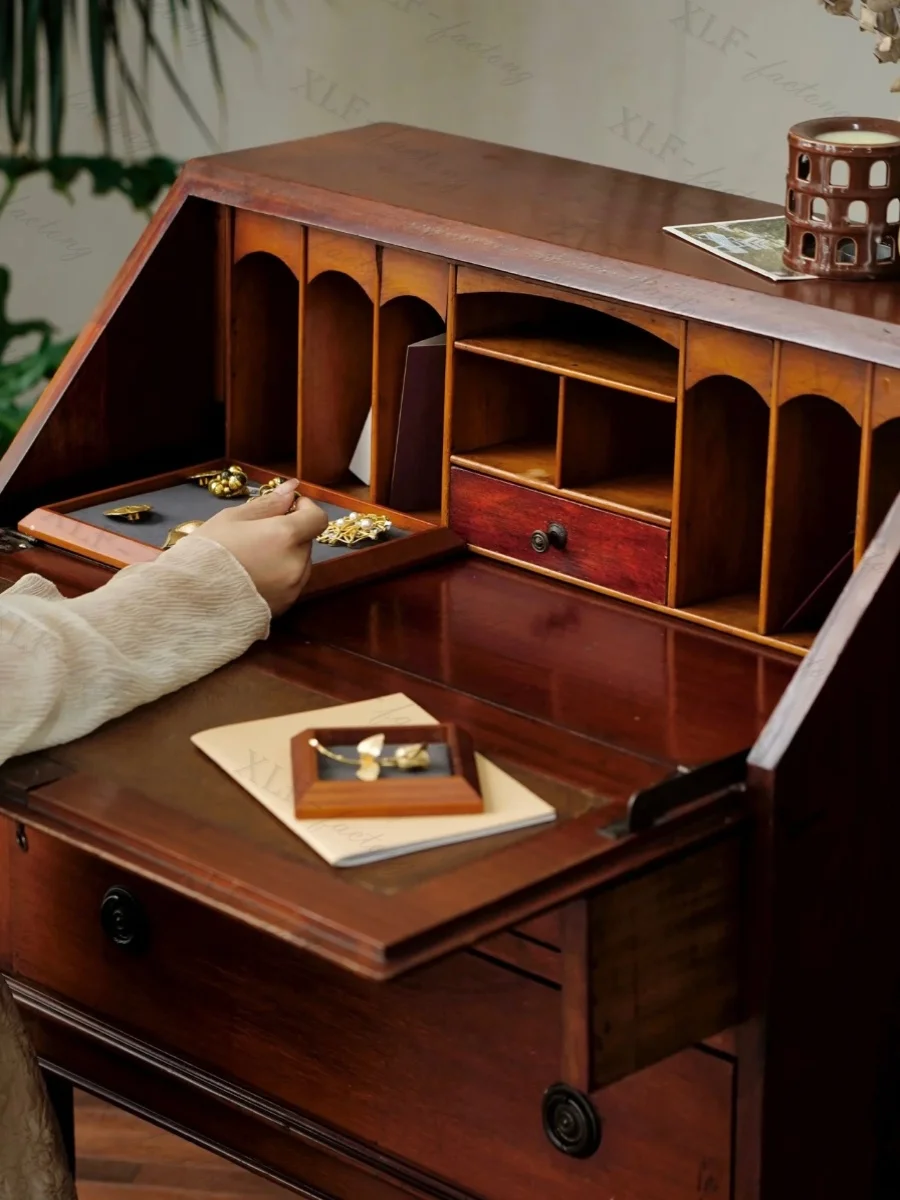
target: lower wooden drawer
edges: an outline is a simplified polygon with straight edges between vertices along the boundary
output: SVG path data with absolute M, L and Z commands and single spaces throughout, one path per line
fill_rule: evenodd
M 559 987 L 467 951 L 387 984 L 370 983 L 36 831 L 29 831 L 27 850 L 17 850 L 10 822 L 0 822 L 10 857 L 10 949 L 13 974 L 91 1013 L 106 1023 L 298 1113 L 324 1131 L 321 1144 L 357 1145 L 360 1162 L 406 1162 L 480 1200 L 531 1200 L 535 1195 L 577 1200 L 609 1195 L 621 1200 L 696 1200 L 699 1178 L 705 1193 L 727 1195 L 730 1170 L 733 1068 L 729 1060 L 690 1049 L 597 1092 L 593 1098 L 603 1123 L 603 1143 L 591 1159 L 573 1160 L 552 1147 L 542 1128 L 541 1100 L 561 1072 L 562 995 Z M 138 903 L 145 934 L 132 946 L 116 946 L 100 924 L 100 904 L 111 887 L 125 888 Z M 338 1170 L 325 1192 L 341 1200 L 359 1200 Z
M 450 527 L 471 546 L 562 576 L 659 604 L 666 603 L 669 529 L 454 466 L 450 474 Z M 551 522 L 565 529 L 565 545 L 554 544 L 552 538 L 544 550 L 536 549 L 532 542 L 534 533 L 546 533 Z

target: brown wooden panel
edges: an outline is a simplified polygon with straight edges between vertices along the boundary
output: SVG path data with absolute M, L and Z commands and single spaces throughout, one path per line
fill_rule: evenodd
M 373 451 L 372 490 L 375 499 L 384 503 L 389 502 L 408 347 L 413 343 L 445 332 L 444 322 L 433 307 L 418 295 L 400 293 L 382 305 L 379 313 L 377 381 L 372 436 Z M 444 271 L 445 311 L 446 307 L 446 267 Z
M 573 303 L 613 316 L 643 329 L 676 347 L 680 345 L 681 334 L 684 323 L 675 317 L 615 301 L 533 282 L 513 276 L 462 265 L 459 269 L 457 289 L 459 294 L 499 292 L 534 296 Z
M 303 282 L 305 274 L 304 237 L 305 231 L 303 225 L 298 222 L 280 219 L 244 209 L 235 209 L 234 214 L 234 243 L 233 260 L 236 264 L 247 255 L 260 252 L 276 257 L 289 268 L 299 282 Z
M 602 1087 L 733 1025 L 739 1014 L 739 964 L 742 881 L 742 845 L 740 839 L 730 838 L 656 869 L 612 891 L 595 894 L 589 901 L 592 1078 L 596 1087 Z
M 900 491 L 900 371 L 884 368 L 876 368 L 873 373 L 873 390 L 870 423 L 864 428 L 863 445 L 863 466 L 860 482 L 860 520 L 857 533 L 857 562 L 885 518 L 894 499 Z
M 377 305 L 379 298 L 379 272 L 375 243 L 317 228 L 309 228 L 308 233 L 307 280 L 311 282 L 324 272 L 337 272 L 353 279 L 360 285 L 372 303 Z
M 727 376 L 745 382 L 760 395 L 766 404 L 772 403 L 774 343 L 769 339 L 757 338 L 731 329 L 691 322 L 687 330 L 687 354 L 685 370 L 685 389 L 689 388 L 703 380 L 715 376 Z
M 561 1079 L 585 1094 L 590 1092 L 593 1079 L 593 1049 L 591 1007 L 591 963 L 589 906 L 587 898 L 581 896 L 562 910 L 563 953 L 562 976 L 562 1044 Z
M 813 391 L 789 398 L 772 411 L 761 610 L 761 632 L 797 629 L 816 631 L 851 571 L 858 500 L 861 441 L 861 430 L 844 406 Z
M 383 247 L 382 254 L 380 301 L 382 305 L 398 297 L 405 296 L 417 297 L 430 305 L 442 320 L 446 322 L 450 266 L 446 261 L 414 254 L 391 247 Z
M 478 952 L 498 962 L 503 963 L 526 974 L 553 984 L 560 984 L 563 970 L 561 951 L 554 950 L 517 935 L 514 931 L 504 931 L 478 943 L 476 948 Z
M 296 469 L 294 457 L 298 438 L 298 382 L 300 343 L 300 295 L 304 254 L 303 227 L 293 226 L 295 245 L 281 248 L 293 261 L 286 263 L 280 255 L 252 253 L 234 264 L 232 271 L 230 381 L 226 454 L 235 459 L 261 463 L 285 463 L 292 474 Z M 283 241 L 283 223 L 276 223 L 278 237 Z
M 115 281 L 100 310 L 105 316 L 88 322 L 71 353 L 31 412 L 14 446 L 3 457 L 0 475 L 2 521 L 12 525 L 33 507 L 125 481 L 130 476 L 152 474 L 224 453 L 225 412 L 217 400 L 216 334 L 217 242 L 216 206 L 191 198 L 180 207 L 180 198 L 170 193 L 153 225 Z M 138 274 L 133 263 L 145 253 L 149 256 Z
M 0 817 L 0 969 L 9 969 L 12 949 L 11 940 L 11 893 L 12 857 L 17 848 L 14 841 L 15 827 L 12 820 Z
M 499 360 L 607 386 L 632 394 L 645 395 L 657 400 L 675 402 L 677 388 L 677 362 L 666 348 L 645 338 L 640 346 L 623 345 L 620 339 L 610 339 L 612 344 L 599 344 L 540 333 L 523 335 L 512 333 L 477 337 L 470 336 L 456 341 L 457 348 Z
M 585 499 L 649 518 L 652 523 L 668 524 L 671 518 L 675 443 L 676 412 L 673 405 L 639 395 L 625 394 L 606 387 L 565 378 L 561 382 L 557 485 Z
M 558 949 L 562 946 L 562 933 L 563 910 L 556 909 L 543 914 L 523 923 L 517 927 L 517 932 L 524 936 Z
M 757 598 L 760 591 L 769 431 L 769 410 L 763 397 L 742 379 L 718 374 L 704 377 L 684 392 L 682 420 L 680 488 L 677 510 L 677 556 L 672 600 L 678 607 L 742 594 Z M 756 627 L 757 614 L 752 603 L 752 628 Z
M 332 1129 L 374 1162 L 376 1145 L 388 1172 L 392 1160 L 407 1162 L 485 1200 L 531 1200 L 536 1190 L 563 1200 L 582 1200 L 586 1192 L 606 1192 L 631 1200 L 695 1200 L 697 1175 L 703 1164 L 726 1180 L 730 1161 L 730 1065 L 692 1050 L 595 1097 L 604 1123 L 604 1144 L 596 1156 L 580 1163 L 553 1150 L 541 1129 L 540 1100 L 543 1089 L 559 1077 L 560 991 L 471 954 L 462 954 L 385 987 L 356 980 L 264 935 L 205 911 L 149 882 L 142 882 L 36 832 L 16 871 L 15 970 L 119 1028 L 307 1117 L 313 1128 Z M 143 952 L 123 951 L 106 940 L 99 923 L 99 903 L 108 885 L 128 887 L 144 911 L 150 935 Z
M 18 523 L 19 531 L 36 538 L 41 542 L 90 557 L 93 561 L 118 568 L 155 560 L 161 552 L 158 548 L 89 524 L 48 509 L 36 509 Z
M 215 360 L 216 378 L 215 391 L 216 399 L 228 408 L 231 384 L 231 315 L 234 220 L 234 209 L 224 205 L 218 207 L 216 215 L 217 243 L 216 253 L 217 267 L 215 294 Z
M 372 404 L 376 311 L 366 287 L 358 283 L 350 271 L 325 266 L 307 286 L 304 297 L 301 357 L 299 463 L 301 479 L 328 486 L 343 481 Z M 310 230 L 309 252 L 312 257 L 314 240 Z
M 472 546 L 552 571 L 562 578 L 580 579 L 611 590 L 664 604 L 665 600 L 669 532 L 663 528 L 490 477 L 455 466 L 451 471 L 450 526 Z M 550 521 L 564 524 L 568 535 L 564 550 L 551 546 L 544 554 L 533 549 L 530 540 L 533 532 L 546 529 Z
M 431 131 L 381 123 L 309 139 L 192 161 L 186 173 L 187 186 L 202 195 L 251 199 L 255 208 L 320 221 L 364 237 L 537 281 L 695 319 L 719 323 L 725 311 L 734 328 L 896 366 L 900 365 L 898 350 L 884 334 L 885 324 L 897 324 L 900 304 L 894 284 L 833 281 L 775 283 L 668 236 L 662 226 L 777 216 L 784 208 L 708 189 Z M 644 131 L 631 128 L 632 137 L 644 138 Z
M 785 343 L 781 348 L 776 401 L 778 405 L 784 405 L 796 397 L 811 395 L 826 397 L 834 401 L 846 410 L 858 425 L 862 425 L 869 367 L 865 362 Z
M 872 414 L 872 423 L 874 430 L 883 424 L 900 416 L 900 371 L 889 368 L 875 368 L 874 375 Z
M 897 1130 L 899 957 L 883 949 L 892 943 L 900 896 L 896 849 L 900 836 L 900 806 L 896 804 L 898 695 L 896 665 L 900 658 L 900 504 L 895 503 L 828 622 L 750 754 L 748 786 L 756 833 L 750 858 L 746 974 L 752 985 L 752 1021 L 742 1035 L 738 1093 L 736 1197 L 740 1200 L 790 1200 L 799 1195 L 828 1198 L 892 1196 L 900 1176 Z M 822 1138 L 837 1094 L 853 1097 L 841 1120 L 841 1135 L 824 1155 Z M 834 1037 L 835 1029 L 853 1030 L 851 1038 Z

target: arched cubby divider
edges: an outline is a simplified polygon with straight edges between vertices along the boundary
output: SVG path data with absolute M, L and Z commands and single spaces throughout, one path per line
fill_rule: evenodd
M 808 393 L 786 399 L 778 408 L 774 468 L 770 482 L 767 562 L 761 632 L 795 635 L 801 642 L 814 636 L 852 571 L 860 470 L 861 426 L 846 406 L 821 394 Z
M 300 294 L 298 280 L 281 259 L 261 250 L 243 255 L 232 268 L 232 313 L 231 378 L 228 456 L 290 475 L 296 471 L 297 418 L 297 392 Z
M 369 488 L 348 478 L 349 465 L 371 408 L 374 322 L 374 305 L 364 289 L 354 280 L 337 270 L 323 271 L 307 284 L 305 295 L 301 387 L 300 478 L 311 483 L 331 487 L 339 485 L 349 494 L 368 499 Z
M 674 604 L 686 608 L 701 605 L 708 616 L 720 611 L 722 619 L 754 631 L 758 627 L 770 417 L 770 408 L 759 392 L 748 383 L 726 374 L 703 377 L 686 390 L 683 401 L 678 554 Z
M 900 415 L 882 422 L 873 428 L 872 435 L 865 543 L 869 542 L 878 530 L 900 490 Z

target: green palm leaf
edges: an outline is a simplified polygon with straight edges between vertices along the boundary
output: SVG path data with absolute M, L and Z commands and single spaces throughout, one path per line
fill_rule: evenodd
M 223 0 L 0 0 L 0 106 L 12 151 L 37 156 L 42 123 L 50 156 L 60 155 L 66 107 L 66 52 L 70 42 L 85 39 L 89 60 L 93 102 L 107 152 L 110 148 L 110 85 L 115 83 L 124 115 L 130 110 L 155 146 L 152 124 L 144 98 L 146 78 L 151 62 L 155 62 L 210 145 L 214 139 L 182 83 L 158 35 L 159 22 L 167 20 L 175 43 L 184 28 L 202 28 L 211 72 L 221 102 L 223 94 L 222 75 L 216 36 L 217 28 L 224 27 L 248 45 L 253 45 Z M 123 44 L 123 33 L 129 17 L 139 24 L 140 56 L 137 68 L 129 59 Z

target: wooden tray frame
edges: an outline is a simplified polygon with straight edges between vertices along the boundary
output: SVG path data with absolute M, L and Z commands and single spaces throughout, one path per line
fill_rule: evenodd
M 184 481 L 187 476 L 206 470 L 224 468 L 236 460 L 222 458 L 76 497 L 36 509 L 18 523 L 19 532 L 117 569 L 155 560 L 163 551 L 128 536 L 127 532 L 117 533 L 91 525 L 69 514 L 89 505 L 118 501 L 138 493 L 160 489 Z M 365 510 L 388 516 L 396 526 L 409 532 L 412 536 L 366 547 L 342 557 L 315 564 L 303 593 L 305 597 L 398 571 L 462 551 L 465 543 L 452 531 L 408 514 L 394 511 L 380 505 L 365 503 Z M 348 506 L 352 500 L 341 492 L 301 482 L 299 492 L 312 499 Z M 237 461 L 250 481 L 259 484 L 273 477 L 275 471 Z

